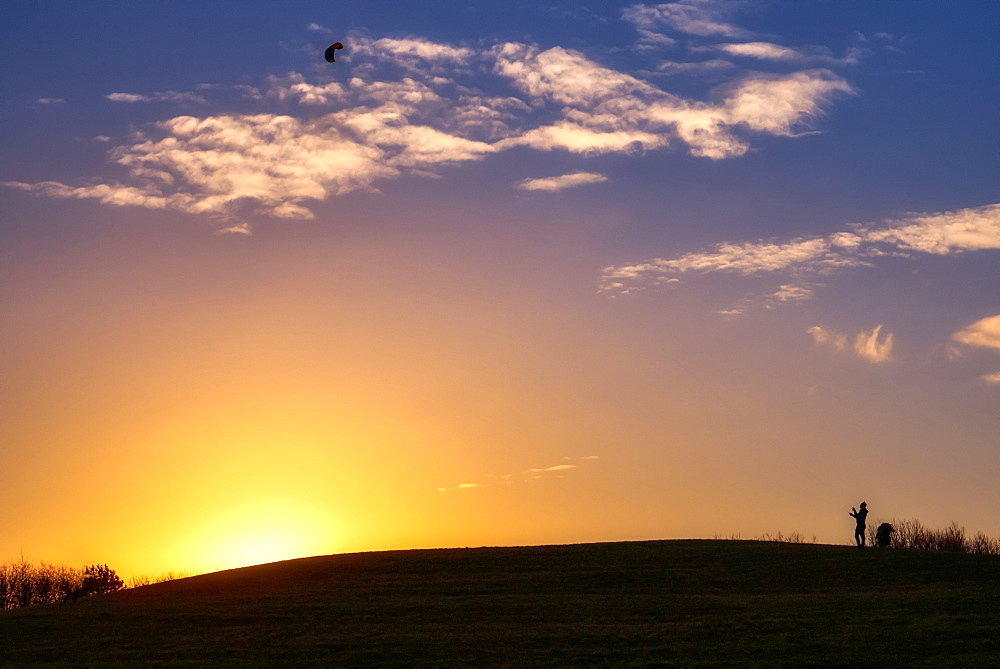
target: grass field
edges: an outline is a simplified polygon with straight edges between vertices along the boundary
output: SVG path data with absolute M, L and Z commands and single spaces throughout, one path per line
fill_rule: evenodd
M 1000 666 L 1000 556 L 773 542 L 684 540 L 532 547 L 423 550 L 316 557 L 220 572 L 84 599 L 76 605 L 47 605 L 0 613 L 0 666 L 128 666 L 561 665 L 766 666 L 783 665 Z

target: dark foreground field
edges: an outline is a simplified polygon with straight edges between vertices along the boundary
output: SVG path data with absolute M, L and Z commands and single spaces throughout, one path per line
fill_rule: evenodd
M 76 605 L 51 605 L 0 613 L 0 665 L 188 666 L 501 665 L 870 665 L 1000 666 L 1000 557 L 743 541 L 652 541 L 560 546 L 409 551 L 316 557 L 215 573 L 82 600 Z

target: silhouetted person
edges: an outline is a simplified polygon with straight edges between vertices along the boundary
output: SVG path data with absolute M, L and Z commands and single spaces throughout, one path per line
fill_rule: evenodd
M 852 507 L 852 511 L 848 514 L 856 519 L 856 527 L 854 537 L 858 546 L 862 548 L 865 544 L 866 520 L 868 512 L 866 502 L 861 502 L 859 510 Z

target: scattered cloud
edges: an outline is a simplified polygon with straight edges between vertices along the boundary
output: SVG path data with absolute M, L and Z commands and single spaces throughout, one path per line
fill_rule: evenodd
M 686 253 L 671 259 L 655 258 L 643 262 L 606 267 L 601 274 L 600 291 L 614 295 L 629 294 L 643 288 L 661 285 L 671 278 L 687 273 L 705 274 L 718 272 L 749 276 L 781 274 L 797 279 L 810 276 L 825 275 L 844 269 L 875 265 L 884 256 L 908 257 L 920 253 L 944 256 L 984 250 L 1000 250 L 1000 203 L 950 212 L 912 214 L 875 225 L 854 226 L 848 230 L 821 237 L 796 238 L 785 242 L 761 241 L 718 244 L 713 250 Z M 779 302 L 791 302 L 812 297 L 813 291 L 796 282 L 782 284 L 773 297 Z
M 881 336 L 883 325 L 878 325 L 869 331 L 859 333 L 852 338 L 844 334 L 816 326 L 809 328 L 808 332 L 817 344 L 830 347 L 839 351 L 850 350 L 866 361 L 875 364 L 891 360 L 894 341 L 894 335 L 886 332 L 884 337 Z
M 588 172 L 577 172 L 558 176 L 539 178 L 529 178 L 518 182 L 517 188 L 530 191 L 537 191 L 556 192 L 569 188 L 577 187 L 582 185 L 600 183 L 607 181 L 607 177 L 598 173 Z
M 830 54 L 828 49 L 819 47 L 799 48 L 788 47 L 768 42 L 749 42 L 720 44 L 716 48 L 725 54 L 731 56 L 750 58 L 766 61 L 798 65 L 821 65 L 830 67 L 857 64 L 863 52 L 861 49 L 853 48 L 849 49 L 843 58 L 837 58 Z
M 1000 315 L 987 317 L 975 322 L 952 335 L 952 341 L 972 347 L 1000 350 Z M 991 384 L 1000 383 L 1000 371 L 980 376 L 981 380 Z M 950 351 L 956 358 L 960 352 L 957 348 Z
M 63 104 L 67 101 L 62 98 L 43 97 L 36 100 L 37 103 L 46 105 L 53 104 Z
M 964 328 L 952 336 L 952 340 L 970 346 L 996 349 L 1000 349 L 1000 315 L 984 318 Z
M 206 103 L 207 101 L 203 96 L 189 92 L 178 92 L 170 90 L 163 92 L 157 92 L 149 94 L 112 93 L 105 96 L 109 101 L 132 104 L 143 102 L 173 102 Z
M 704 37 L 747 38 L 752 37 L 752 33 L 729 22 L 741 3 L 734 0 L 682 0 L 677 2 L 649 5 L 635 4 L 623 10 L 622 18 L 635 26 L 640 35 L 640 42 L 648 44 L 671 38 L 665 36 L 664 31 Z
M 567 464 L 561 464 L 553 466 L 544 468 L 535 468 L 527 470 L 528 473 L 538 473 L 558 471 L 566 470 L 575 468 L 575 465 Z
M 822 345 L 828 345 L 837 350 L 845 350 L 847 346 L 847 336 L 843 334 L 825 329 L 819 326 L 813 326 L 807 331 L 813 338 L 816 343 Z
M 591 463 L 601 459 L 599 455 L 592 455 L 581 457 L 563 457 L 564 463 L 546 467 L 530 468 L 518 475 L 506 474 L 500 476 L 488 475 L 481 481 L 477 483 L 461 483 L 453 487 L 440 487 L 435 490 L 440 493 L 490 487 L 498 485 L 508 485 L 517 481 L 522 483 L 539 480 L 554 474 L 563 473 L 579 468 L 577 464 L 571 464 L 572 462 L 583 463 Z
M 671 65 L 726 71 L 732 78 L 703 101 L 679 95 L 632 74 L 600 64 L 575 49 L 515 43 L 489 45 L 445 44 L 417 37 L 377 39 L 353 32 L 344 38 L 351 51 L 334 80 L 327 74 L 271 76 L 260 86 L 199 84 L 195 92 L 109 93 L 108 101 L 125 104 L 162 102 L 241 105 L 242 110 L 178 116 L 140 128 L 131 143 L 113 148 L 108 157 L 126 172 L 119 181 L 70 185 L 51 181 L 6 184 L 47 197 L 95 199 L 106 204 L 168 209 L 229 219 L 249 213 L 277 218 L 311 218 L 310 204 L 357 190 L 375 190 L 377 182 L 407 174 L 433 176 L 443 166 L 487 159 L 492 154 L 518 148 L 565 152 L 583 157 L 679 148 L 696 157 L 720 160 L 743 156 L 759 134 L 793 138 L 811 129 L 837 96 L 855 93 L 852 85 L 829 69 L 807 69 L 779 74 L 730 69 L 723 59 Z M 730 41 L 713 53 L 728 57 L 751 44 L 758 55 L 780 55 L 791 63 L 792 49 L 758 41 L 731 22 L 741 3 L 724 0 L 684 0 L 651 6 L 632 5 L 621 16 L 640 32 L 640 43 L 665 45 L 677 34 Z M 841 256 L 821 249 L 824 240 L 802 240 L 780 249 L 733 244 L 714 255 L 731 257 L 732 268 L 757 261 L 762 272 L 783 253 L 811 253 L 832 262 Z M 582 170 L 555 177 L 521 180 L 518 188 L 553 192 L 606 180 L 596 172 Z M 681 265 L 712 261 L 692 254 L 672 261 L 650 260 L 651 271 L 685 271 Z M 636 266 L 609 271 L 607 285 L 618 284 L 615 272 L 635 277 L 646 272 Z M 899 245 L 907 234 L 914 249 L 927 242 L 900 228 Z M 310 22 L 306 31 L 328 33 L 325 26 Z M 258 107 L 255 113 L 244 113 L 247 105 Z
M 892 354 L 894 335 L 887 332 L 884 339 L 880 339 L 880 335 L 883 325 L 878 325 L 870 331 L 857 334 L 854 341 L 854 351 L 862 358 L 872 363 L 879 363 L 889 361 Z
M 812 298 L 814 294 L 813 290 L 809 288 L 792 284 L 785 284 L 780 286 L 778 290 L 772 295 L 773 298 L 782 303 L 807 301 Z
M 215 234 L 229 234 L 252 235 L 252 231 L 248 223 L 242 222 L 217 230 Z

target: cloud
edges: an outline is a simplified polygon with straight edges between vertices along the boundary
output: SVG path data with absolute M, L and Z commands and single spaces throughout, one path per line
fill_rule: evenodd
M 516 480 L 522 483 L 546 478 L 549 473 L 564 472 L 578 468 L 577 464 L 569 464 L 569 460 L 584 463 L 591 463 L 601 459 L 599 455 L 592 455 L 583 457 L 563 457 L 565 463 L 547 467 L 535 468 L 528 469 L 517 475 L 505 474 L 501 476 L 487 475 L 484 481 L 477 483 L 462 483 L 451 488 L 445 487 L 440 487 L 435 490 L 440 493 L 490 487 L 500 485 L 510 485 Z
M 784 284 L 779 287 L 779 289 L 771 296 L 779 302 L 796 302 L 809 300 L 813 297 L 814 293 L 812 289 L 792 284 Z
M 547 472 L 560 471 L 577 468 L 575 465 L 567 464 L 562 464 L 544 468 L 535 468 L 527 470 L 528 473 L 540 473 Z
M 293 100 L 306 105 L 323 105 L 335 101 L 342 101 L 346 99 L 348 94 L 344 86 L 337 82 L 328 82 L 321 84 L 315 84 L 307 83 L 302 74 L 292 72 L 284 77 L 269 76 L 267 83 L 266 95 L 282 101 L 287 100 Z
M 43 97 L 37 99 L 36 102 L 40 104 L 63 104 L 67 101 L 62 98 Z
M 174 102 L 206 103 L 207 101 L 203 96 L 188 92 L 178 92 L 170 90 L 163 92 L 158 92 L 146 95 L 142 94 L 120 93 L 112 93 L 105 96 L 109 100 L 116 102 L 127 103 L 131 104 L 143 102 L 161 102 L 165 101 Z
M 952 340 L 969 346 L 996 349 L 1000 349 L 1000 315 L 984 318 L 966 327 L 951 336 Z
M 856 64 L 860 59 L 863 50 L 855 48 L 850 48 L 844 58 L 837 58 L 832 56 L 827 49 L 818 47 L 803 48 L 794 48 L 767 42 L 754 42 L 732 43 L 716 45 L 718 50 L 728 55 L 781 63 L 804 65 L 806 64 L 832 66 Z
M 884 338 L 880 337 L 883 325 L 878 325 L 870 331 L 859 333 L 853 337 L 853 344 L 850 348 L 853 352 L 863 359 L 874 364 L 885 362 L 891 360 L 894 341 L 894 334 L 886 333 Z M 849 350 L 849 345 L 850 339 L 847 335 L 823 328 L 819 326 L 813 326 L 807 331 L 817 344 L 827 346 L 839 351 Z
M 709 251 L 689 252 L 673 259 L 655 258 L 643 262 L 605 267 L 602 273 L 600 291 L 615 294 L 632 293 L 641 288 L 663 284 L 665 280 L 686 273 L 728 273 L 746 276 L 783 273 L 796 277 L 827 274 L 844 269 L 874 265 L 883 255 L 908 256 L 915 252 L 937 255 L 952 255 L 981 250 L 1000 250 L 1000 204 L 929 214 L 912 214 L 875 225 L 859 226 L 822 237 L 797 238 L 786 242 L 754 242 L 722 243 Z
M 1000 372 L 988 374 L 979 377 L 984 381 L 988 383 L 995 384 L 1000 383 Z
M 249 236 L 253 234 L 248 223 L 243 222 L 236 224 L 217 230 L 215 234 L 237 234 Z
M 523 190 L 536 191 L 557 192 L 564 189 L 577 187 L 582 185 L 600 183 L 607 181 L 607 177 L 598 173 L 586 172 L 577 172 L 558 176 L 539 178 L 530 178 L 519 181 L 516 187 Z
M 867 241 L 885 243 L 907 251 L 915 251 L 938 255 L 946 255 L 968 251 L 991 249 L 1000 249 L 1000 203 L 988 206 L 934 214 L 915 214 L 889 222 L 889 227 L 878 230 L 867 230 L 862 233 Z
M 880 332 L 884 325 L 879 325 L 868 332 L 862 332 L 855 336 L 854 345 L 854 351 L 862 358 L 872 363 L 881 363 L 891 359 L 894 337 L 892 333 L 887 333 L 884 339 L 880 340 Z
M 305 27 L 308 31 L 321 33 L 326 34 L 332 34 L 332 30 L 322 25 L 315 23 L 310 23 Z
M 644 42 L 655 42 L 658 37 L 663 37 L 661 31 L 666 30 L 678 33 L 699 36 L 718 36 L 730 38 L 744 38 L 752 36 L 752 33 L 729 23 L 727 19 L 733 14 L 740 4 L 731 0 L 683 0 L 676 2 L 653 5 L 634 4 L 622 11 L 622 19 L 634 24 Z
M 807 331 L 813 338 L 816 343 L 822 345 L 828 345 L 837 350 L 845 350 L 847 346 L 847 337 L 846 335 L 825 329 L 819 326 L 813 326 Z
M 576 51 L 557 47 L 542 51 L 536 47 L 508 43 L 498 48 L 495 72 L 512 80 L 513 85 L 540 105 L 550 101 L 562 105 L 563 118 L 549 125 L 537 127 L 501 143 L 507 146 L 528 146 L 546 151 L 558 148 L 585 155 L 663 148 L 678 140 L 689 147 L 690 154 L 715 160 L 742 156 L 749 148 L 746 132 L 792 137 L 818 117 L 836 95 L 854 93 L 853 87 L 829 70 L 810 70 L 784 75 L 755 74 L 727 87 L 719 103 L 696 102 L 680 98 L 632 76 L 600 66 Z
M 302 203 L 373 186 L 374 179 L 397 175 L 399 170 L 387 164 L 384 150 L 358 143 L 340 132 L 328 118 L 305 122 L 286 116 L 264 114 L 250 116 L 177 117 L 156 125 L 159 138 L 144 135 L 138 143 L 117 148 L 111 153 L 116 163 L 126 167 L 142 186 L 107 184 L 76 188 L 55 182 L 9 185 L 53 197 L 70 198 L 94 198 L 106 203 L 221 215 L 229 214 L 237 201 L 255 201 L 257 209 L 279 218 L 310 218 L 312 214 Z
M 345 38 L 352 54 L 333 81 L 328 74 L 270 76 L 262 87 L 201 84 L 192 92 L 109 93 L 106 99 L 123 104 L 162 102 L 206 103 L 210 99 L 254 107 L 254 112 L 175 116 L 140 128 L 130 142 L 112 149 L 107 156 L 125 172 L 118 180 L 70 185 L 52 181 L 6 184 L 45 197 L 91 199 L 117 206 L 139 206 L 229 218 L 250 213 L 280 218 L 310 218 L 310 204 L 358 190 L 375 190 L 377 182 L 405 175 L 433 175 L 444 166 L 483 160 L 493 154 L 517 148 L 564 152 L 580 156 L 632 153 L 678 147 L 692 155 L 717 160 L 739 157 L 748 151 L 755 134 L 794 137 L 811 126 L 837 95 L 854 92 L 849 83 L 827 70 L 807 70 L 781 75 L 750 73 L 717 89 L 709 102 L 679 96 L 628 73 L 604 66 L 571 49 L 511 43 L 486 46 L 443 44 L 416 37 L 374 39 L 354 33 Z M 739 38 L 744 34 L 725 23 L 735 4 L 690 0 L 643 9 L 636 5 L 626 12 L 636 26 Z M 606 179 L 595 172 L 582 170 L 555 177 L 521 180 L 518 188 L 553 192 Z M 475 86 L 483 83 L 503 87 L 505 94 L 488 94 Z M 312 23 L 307 29 L 320 33 L 326 28 Z M 697 261 L 694 253 L 680 263 Z M 749 244 L 741 253 L 755 253 Z

